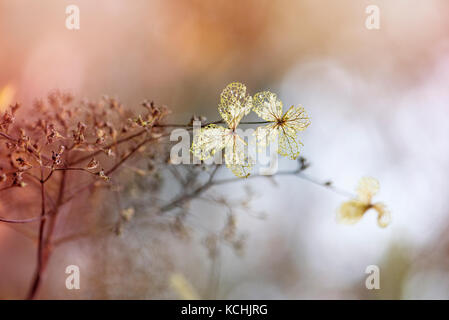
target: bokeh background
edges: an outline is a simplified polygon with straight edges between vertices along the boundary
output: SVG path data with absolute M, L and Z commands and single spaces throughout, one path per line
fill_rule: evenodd
M 381 182 L 381 191 L 376 199 L 386 203 L 392 212 L 393 222 L 386 230 L 377 228 L 374 213 L 369 213 L 355 226 L 338 225 L 335 218 L 336 209 L 345 198 L 295 177 L 279 177 L 276 186 L 267 181 L 249 181 L 214 189 L 214 193 L 231 198 L 242 196 L 244 186 L 251 186 L 260 197 L 250 202 L 253 210 L 266 212 L 266 219 L 259 219 L 243 210 L 238 216 L 238 228 L 248 234 L 245 252 L 241 257 L 224 250 L 213 276 L 219 279 L 211 293 L 209 282 L 211 263 L 198 241 L 183 242 L 172 238 L 169 232 L 150 232 L 146 226 L 135 224 L 123 237 L 106 242 L 96 239 L 89 239 L 59 248 L 51 262 L 40 298 L 178 298 L 180 294 L 165 284 L 172 274 L 181 274 L 203 298 L 249 299 L 368 299 L 449 298 L 449 124 L 449 3 L 444 0 L 302 0 L 192 1 L 114 0 L 0 0 L 0 110 L 10 101 L 20 101 L 26 106 L 56 88 L 69 91 L 79 98 L 95 99 L 105 94 L 117 97 L 132 109 L 146 98 L 173 109 L 172 121 L 184 123 L 194 114 L 202 114 L 212 120 L 218 119 L 217 106 L 219 93 L 230 81 L 244 82 L 252 93 L 267 89 L 278 92 L 285 105 L 302 104 L 312 117 L 312 124 L 302 136 L 304 156 L 312 163 L 309 174 L 321 180 L 331 179 L 340 188 L 352 191 L 361 176 L 374 176 Z M 0 224 L 0 298 L 22 298 L 33 274 L 35 244 L 10 226 Z M 194 207 L 195 214 L 190 223 L 195 230 L 212 229 L 219 225 L 223 208 L 198 202 Z M 82 289 L 76 292 L 65 290 L 65 267 L 69 264 L 81 265 Z M 365 267 L 378 264 L 381 272 L 381 290 L 366 290 Z M 71 3 L 80 7 L 80 30 L 67 30 L 65 9 Z M 380 30 L 368 30 L 365 26 L 367 5 L 377 5 L 380 9 Z M 279 164 L 282 169 L 294 168 L 297 163 L 285 160 Z M 0 203 L 8 200 L 0 196 Z

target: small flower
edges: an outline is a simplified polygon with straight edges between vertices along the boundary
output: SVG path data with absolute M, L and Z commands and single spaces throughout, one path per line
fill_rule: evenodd
M 381 228 L 387 227 L 391 220 L 391 216 L 384 203 L 372 203 L 372 198 L 379 190 L 379 183 L 376 179 L 368 177 L 363 177 L 359 182 L 357 190 L 357 198 L 343 203 L 340 207 L 337 214 L 337 219 L 340 223 L 349 224 L 354 224 L 358 222 L 368 210 L 375 209 L 378 214 L 377 223 Z
M 20 154 L 12 154 L 11 157 L 11 164 L 20 171 L 25 171 L 30 169 L 34 167 L 33 166 L 28 160 L 23 157 L 26 155 Z
M 52 144 L 55 140 L 60 139 L 64 139 L 64 136 L 62 135 L 56 130 L 54 125 L 53 124 L 49 124 L 47 128 L 47 144 Z
M 199 133 L 195 135 L 191 150 L 195 156 L 201 160 L 205 160 L 211 157 L 223 149 L 225 149 L 225 165 L 238 177 L 247 177 L 252 166 L 252 161 L 249 157 L 245 156 L 245 141 L 237 134 L 236 129 L 242 118 L 250 112 L 252 108 L 252 98 L 246 94 L 246 86 L 240 83 L 231 83 L 223 90 L 218 110 L 222 118 L 228 126 L 227 128 L 213 124 L 201 129 Z
M 106 134 L 104 130 L 100 128 L 97 128 L 96 131 L 96 136 L 97 138 L 95 143 L 98 144 L 103 144 L 105 140 L 106 136 Z
M 135 211 L 133 207 L 130 207 L 121 211 L 121 215 L 125 221 L 130 221 L 133 217 L 135 213 Z
M 99 162 L 94 158 L 93 157 L 87 165 L 86 168 L 88 170 L 92 170 L 96 169 L 99 165 Z
M 294 160 L 299 156 L 301 143 L 297 138 L 297 133 L 306 129 L 310 124 L 310 120 L 302 106 L 291 106 L 289 110 L 283 115 L 283 103 L 277 97 L 277 95 L 269 91 L 258 92 L 254 97 L 254 111 L 263 119 L 269 122 L 267 126 L 258 127 L 255 133 L 259 146 L 266 146 L 271 142 L 278 138 L 278 153 L 283 156 L 287 156 Z
M 100 149 L 109 157 L 111 157 L 115 155 L 111 148 L 107 148 L 109 149 Z
M 143 119 L 141 115 L 140 115 L 135 119 L 133 121 L 134 123 L 141 127 L 144 127 L 151 126 L 152 122 L 148 121 L 146 121 Z
M 102 170 L 97 173 L 97 175 L 105 181 L 108 182 L 110 180 L 110 176 L 109 178 L 105 173 L 103 168 Z
M 52 151 L 52 160 L 54 164 L 54 165 L 58 166 L 61 165 L 62 161 L 61 157 L 65 150 L 65 146 L 61 145 L 58 151 L 59 152 L 56 152 Z

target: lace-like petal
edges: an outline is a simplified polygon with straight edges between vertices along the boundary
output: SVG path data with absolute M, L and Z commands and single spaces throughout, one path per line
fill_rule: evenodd
M 286 126 L 297 131 L 302 131 L 306 129 L 310 124 L 310 119 L 307 114 L 305 110 L 302 106 L 291 106 L 284 116 L 283 119 L 285 122 L 285 126 Z
M 282 118 L 283 110 L 283 105 L 281 101 L 277 97 L 277 95 L 269 91 L 264 91 L 258 93 L 254 95 L 253 101 L 254 105 L 254 109 L 253 109 L 258 116 L 267 121 L 271 121 L 275 122 Z
M 380 227 L 384 228 L 388 226 L 390 224 L 391 220 L 391 215 L 389 211 L 387 209 L 386 205 L 382 203 L 377 203 L 373 205 L 373 207 L 378 213 L 377 222 L 379 226 Z
M 368 208 L 368 205 L 357 200 L 350 200 L 343 203 L 340 207 L 337 213 L 337 222 L 345 224 L 355 224 L 361 219 Z
M 225 136 L 231 131 L 223 127 L 212 124 L 202 129 L 201 128 L 198 134 L 194 135 L 191 150 L 194 155 L 201 160 L 205 160 L 211 157 L 218 151 L 225 147 Z
M 241 138 L 236 135 L 229 136 L 231 137 L 226 137 L 225 148 L 225 163 L 228 168 L 238 177 L 245 177 L 249 176 L 251 170 L 253 165 L 253 161 L 246 153 L 247 148 L 245 142 Z
M 256 137 L 256 139 L 258 146 L 264 147 L 268 145 L 275 140 L 278 136 L 279 131 L 275 128 L 273 124 L 269 124 L 267 125 L 258 127 L 254 133 Z
M 297 159 L 300 153 L 300 146 L 302 144 L 296 136 L 297 135 L 295 130 L 291 128 L 287 127 L 282 127 L 278 129 L 279 133 L 278 152 L 280 155 L 288 157 L 293 160 Z
M 230 84 L 225 88 L 221 94 L 220 104 L 219 105 L 218 110 L 221 116 L 231 129 L 235 129 L 240 122 L 242 118 L 250 112 L 253 106 L 252 97 L 247 95 L 246 90 L 246 86 L 240 83 L 235 82 Z
M 378 193 L 379 189 L 379 183 L 376 179 L 369 177 L 365 177 L 360 179 L 359 184 L 357 188 L 358 199 L 363 202 L 366 203 L 370 203 L 372 199 L 373 196 Z

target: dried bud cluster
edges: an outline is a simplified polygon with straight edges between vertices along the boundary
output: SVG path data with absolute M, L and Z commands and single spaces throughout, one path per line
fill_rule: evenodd
M 120 189 L 118 180 L 111 184 L 111 175 L 128 162 L 134 154 L 141 153 L 146 145 L 163 136 L 164 126 L 160 123 L 169 112 L 167 108 L 157 106 L 152 102 L 143 102 L 144 111 L 142 115 L 135 116 L 114 98 L 104 97 L 98 102 L 83 101 L 75 104 L 71 95 L 55 91 L 49 95 L 47 100 L 36 101 L 31 109 L 24 110 L 17 103 L 0 115 L 0 191 L 7 193 L 14 212 L 3 210 L 6 206 L 0 206 L 0 216 L 8 216 L 33 215 L 33 221 L 39 221 L 38 249 L 39 261 L 43 262 L 38 264 L 28 297 L 33 298 L 37 291 L 43 270 L 50 255 L 54 225 L 60 208 L 76 197 L 89 197 L 94 192 L 86 193 L 81 192 L 100 186 L 115 192 Z M 151 167 L 159 152 L 159 143 L 154 143 L 151 148 L 145 148 L 145 158 Z M 121 220 L 130 221 L 135 212 L 132 207 L 121 212 Z M 148 174 L 149 170 L 138 169 L 142 175 Z M 82 206 L 87 201 L 78 201 Z M 18 188 L 26 188 L 19 192 Z
M 157 106 L 152 102 L 144 102 L 143 106 L 146 110 L 145 114 L 135 117 L 128 111 L 114 98 L 104 97 L 97 103 L 83 101 L 75 106 L 73 96 L 55 90 L 48 97 L 47 101 L 39 100 L 34 103 L 33 109 L 22 113 L 18 112 L 20 108 L 19 104 L 13 105 L 0 116 L 0 183 L 12 186 L 25 186 L 23 179 L 34 178 L 41 181 L 48 177 L 56 170 L 71 170 L 83 163 L 89 161 L 83 168 L 91 172 L 105 181 L 109 181 L 107 166 L 113 161 L 120 162 L 124 157 L 128 157 L 134 145 L 151 134 L 155 135 L 160 134 L 162 129 L 157 126 L 169 112 L 167 108 Z M 102 154 L 108 156 L 104 159 L 100 159 Z

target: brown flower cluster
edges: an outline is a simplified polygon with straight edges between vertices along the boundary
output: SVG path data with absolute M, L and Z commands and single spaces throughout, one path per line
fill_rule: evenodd
M 79 197 L 87 197 L 98 187 L 111 188 L 118 185 L 118 181 L 111 181 L 111 176 L 136 154 L 144 151 L 149 159 L 157 157 L 157 147 L 144 149 L 150 144 L 165 136 L 164 127 L 161 123 L 169 112 L 166 107 L 160 107 L 151 102 L 143 102 L 144 113 L 137 115 L 133 114 L 114 98 L 104 97 L 98 102 L 83 101 L 77 104 L 71 95 L 54 90 L 45 100 L 36 101 L 31 109 L 22 108 L 19 104 L 13 105 L 0 116 L 0 221 L 10 223 L 40 222 L 37 232 L 38 248 L 36 273 L 28 297 L 33 298 L 38 290 L 41 277 L 51 252 L 55 225 L 60 211 L 67 203 L 72 202 Z

